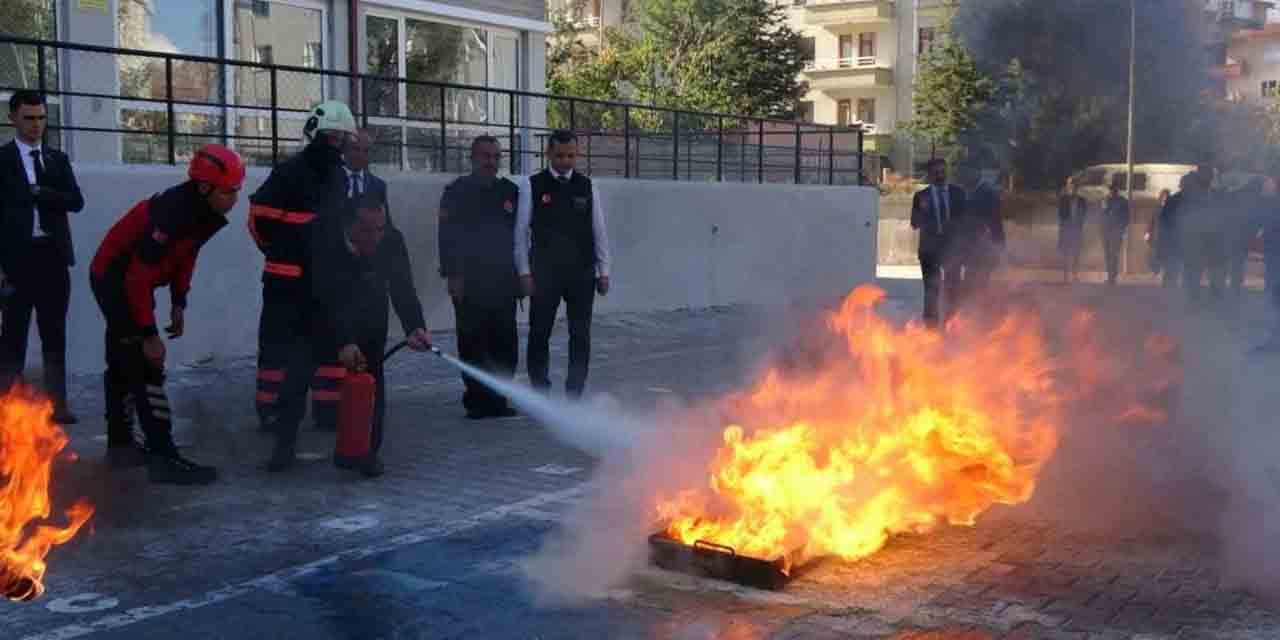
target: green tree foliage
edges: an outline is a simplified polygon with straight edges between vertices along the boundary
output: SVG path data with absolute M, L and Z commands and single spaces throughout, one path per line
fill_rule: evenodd
M 572 25 L 557 23 L 557 32 L 549 57 L 549 89 L 558 94 L 631 101 L 656 106 L 758 116 L 789 117 L 805 89 L 797 77 L 803 66 L 800 35 L 787 26 L 783 7 L 767 0 L 640 0 L 632 6 L 636 17 L 634 28 L 604 29 L 604 44 L 599 51 L 590 51 L 572 34 Z M 670 126 L 664 115 L 640 109 L 632 112 L 636 127 Z M 602 110 L 598 124 L 609 126 L 621 116 L 614 110 Z M 681 122 L 681 128 L 699 128 L 700 122 Z M 553 122 L 558 107 L 552 105 Z
M 1 0 L 0 5 L 0 34 L 32 38 L 54 39 L 56 35 L 54 21 L 53 4 L 51 0 Z M 34 47 L 12 44 L 0 45 L 0 83 L 10 86 L 38 87 L 38 72 L 36 51 Z M 52 73 L 56 68 L 50 60 L 46 71 Z
M 956 146 L 964 135 L 975 129 L 980 117 L 995 93 L 995 83 L 981 72 L 964 46 L 943 29 L 937 44 L 921 57 L 914 93 L 915 114 L 912 120 L 903 127 L 913 135 L 929 144 L 932 151 L 944 150 L 951 159 L 958 153 Z

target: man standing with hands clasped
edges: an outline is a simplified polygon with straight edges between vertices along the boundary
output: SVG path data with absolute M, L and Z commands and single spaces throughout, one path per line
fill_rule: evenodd
M 522 294 L 531 298 L 527 355 L 527 366 L 531 384 L 544 391 L 549 389 L 549 341 L 561 299 L 566 303 L 569 335 L 569 364 L 565 393 L 572 398 L 580 397 L 585 387 L 589 364 L 591 319 L 595 293 L 607 295 L 610 285 L 610 257 L 602 202 L 591 180 L 575 170 L 577 158 L 577 138 L 569 131 L 557 131 L 551 135 L 548 144 L 549 168 L 529 177 L 529 189 L 522 189 L 516 227 L 515 256 Z
M 69 267 L 75 263 L 68 213 L 82 211 L 85 202 L 66 154 L 42 146 L 47 123 L 47 105 L 43 94 L 28 90 L 18 90 L 9 99 L 9 118 L 16 131 L 15 140 L 0 148 L 0 272 L 13 293 L 3 298 L 3 320 L 0 324 L 0 392 L 22 376 L 25 365 L 31 319 L 34 312 L 42 348 L 44 389 L 54 400 L 53 420 L 60 424 L 74 424 L 78 421 L 67 405 L 65 360 L 66 321 L 71 289 Z

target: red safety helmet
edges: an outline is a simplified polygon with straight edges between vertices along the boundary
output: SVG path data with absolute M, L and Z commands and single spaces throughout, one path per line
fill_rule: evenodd
M 245 176 L 245 168 L 238 154 L 229 148 L 215 144 L 206 144 L 196 150 L 190 162 L 188 175 L 191 180 L 209 184 L 222 189 L 240 189 Z

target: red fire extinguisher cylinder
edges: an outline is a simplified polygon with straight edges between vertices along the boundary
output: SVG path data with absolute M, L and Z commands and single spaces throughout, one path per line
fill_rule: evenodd
M 335 458 L 339 461 L 353 462 L 365 459 L 371 453 L 371 435 L 376 393 L 376 379 L 366 371 L 359 373 L 349 373 L 342 382 L 339 409 L 338 433 L 336 441 Z

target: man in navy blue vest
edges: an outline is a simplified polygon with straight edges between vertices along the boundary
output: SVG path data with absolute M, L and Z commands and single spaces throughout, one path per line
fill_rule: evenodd
M 588 371 L 592 308 L 595 293 L 608 294 L 610 261 L 602 204 L 590 179 L 575 170 L 578 142 L 572 132 L 558 130 L 549 138 L 548 149 L 551 167 L 529 177 L 528 198 L 522 197 L 516 226 L 515 259 L 523 295 L 531 297 L 527 365 L 531 384 L 538 389 L 549 389 L 549 340 L 561 299 L 566 303 L 569 335 L 569 365 L 565 392 L 573 399 L 582 395 Z
M 512 181 L 496 176 L 502 152 L 498 140 L 491 136 L 478 136 L 471 145 L 472 173 L 457 179 L 445 188 L 440 205 L 438 234 L 442 276 L 448 280 L 448 291 L 454 305 L 459 355 L 462 360 L 501 378 L 513 378 L 518 358 L 518 338 L 515 315 L 518 290 L 513 246 L 520 189 Z M 463 404 L 469 419 L 515 416 L 504 398 L 465 374 Z

